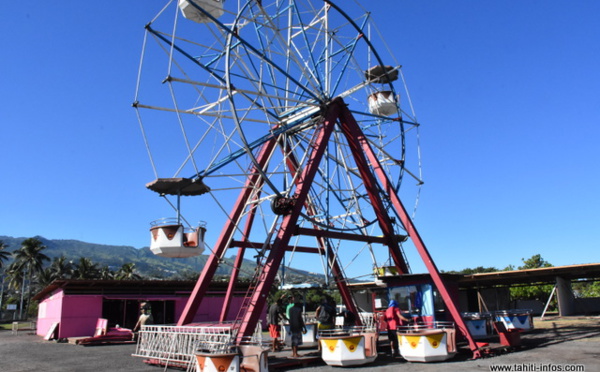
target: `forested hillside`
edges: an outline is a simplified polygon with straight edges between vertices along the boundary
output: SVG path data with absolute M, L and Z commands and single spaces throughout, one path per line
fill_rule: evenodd
M 134 263 L 137 270 L 142 276 L 149 278 L 174 278 L 183 276 L 187 277 L 199 273 L 203 268 L 208 256 L 204 255 L 190 258 L 165 258 L 154 255 L 147 246 L 139 249 L 129 246 L 116 246 L 97 244 L 73 240 L 51 240 L 40 236 L 36 236 L 46 247 L 43 253 L 51 259 L 62 256 L 74 262 L 83 257 L 89 259 L 100 266 L 108 266 L 114 270 L 127 263 Z M 5 243 L 9 252 L 19 249 L 24 237 L 17 238 L 6 236 L 0 236 L 0 240 Z M 219 268 L 216 275 L 230 275 L 232 259 L 227 259 Z M 253 261 L 246 260 L 243 265 L 242 276 L 249 276 L 255 270 Z

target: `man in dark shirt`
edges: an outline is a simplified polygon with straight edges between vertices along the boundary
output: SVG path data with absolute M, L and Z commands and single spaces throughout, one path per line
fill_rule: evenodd
M 298 348 L 302 343 L 302 337 L 306 330 L 305 324 L 303 318 L 303 311 L 301 303 L 301 299 L 296 295 L 294 298 L 294 306 L 290 309 L 289 314 L 289 321 L 291 337 L 292 355 L 293 358 L 297 358 L 301 356 L 298 353 Z
M 284 314 L 282 298 L 278 300 L 270 306 L 268 312 L 268 316 L 269 332 L 272 339 L 272 351 L 274 352 L 280 349 L 280 343 L 279 341 L 281 328 L 280 323 L 280 319 L 288 319 Z

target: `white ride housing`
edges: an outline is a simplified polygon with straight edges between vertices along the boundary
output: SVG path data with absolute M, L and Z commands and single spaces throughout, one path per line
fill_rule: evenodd
M 240 372 L 240 360 L 238 353 L 232 353 L 216 354 L 197 352 L 199 353 L 195 353 L 196 369 L 195 367 L 196 372 Z
M 203 9 L 213 17 L 218 18 L 224 14 L 223 6 L 224 0 L 179 0 L 178 5 L 184 17 L 194 22 L 201 23 L 212 22 L 212 20 L 204 13 L 196 8 L 192 3 Z
M 510 310 L 500 310 L 495 312 L 495 318 L 497 322 L 502 322 L 507 329 L 519 329 L 525 331 L 530 330 L 534 328 L 533 323 L 532 314 L 531 316 L 532 310 L 530 309 L 514 309 Z
M 309 322 L 305 321 L 305 325 L 307 332 L 303 334 L 302 339 L 302 343 L 301 347 L 314 347 L 318 345 L 317 336 L 317 322 Z M 282 337 L 285 344 L 290 345 L 291 343 L 291 335 L 290 328 L 289 324 L 282 324 Z
M 151 241 L 150 248 L 153 253 L 159 256 L 173 258 L 186 258 L 200 255 L 204 250 L 204 236 L 207 229 L 202 225 L 194 228 L 188 229 L 182 225 L 177 223 L 176 219 L 161 219 L 151 223 L 150 234 L 151 232 Z
M 264 372 L 268 372 L 268 350 L 257 344 L 249 344 L 247 345 L 241 345 L 237 347 L 239 353 L 229 353 L 199 352 L 195 353 L 196 368 L 196 372 L 238 372 L 243 371 Z
M 371 113 L 375 115 L 386 116 L 390 116 L 397 113 L 398 109 L 396 101 L 393 92 L 389 91 L 380 91 L 369 95 L 368 99 L 369 109 Z
M 486 338 L 492 335 L 491 313 L 463 313 L 462 316 L 464 321 L 471 335 L 475 339 L 481 339 Z
M 451 358 L 457 353 L 456 346 L 454 324 L 450 322 L 436 322 L 419 325 L 407 326 L 398 327 L 398 335 L 400 352 L 403 358 L 411 362 L 432 362 L 443 361 Z
M 378 334 L 376 330 L 372 329 L 367 330 L 362 327 L 353 327 L 346 330 L 338 329 L 321 331 L 319 339 L 321 346 L 321 357 L 326 364 L 334 366 L 350 366 L 367 364 L 373 362 L 377 357 L 377 342 Z

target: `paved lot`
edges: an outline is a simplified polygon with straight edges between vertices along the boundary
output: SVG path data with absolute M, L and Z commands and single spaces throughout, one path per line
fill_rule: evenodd
M 360 367 L 348 368 L 330 367 L 322 364 L 310 367 L 295 368 L 294 372 L 323 371 L 341 371 L 346 370 L 380 372 L 394 371 L 413 372 L 466 371 L 490 371 L 490 366 L 507 365 L 525 365 L 525 368 L 544 368 L 548 371 L 558 371 L 558 365 L 564 371 L 567 364 L 585 365 L 585 372 L 600 372 L 600 317 L 550 319 L 543 322 L 535 320 L 536 329 L 523 335 L 523 348 L 518 351 L 493 357 L 474 360 L 469 359 L 471 353 L 463 352 L 450 361 L 426 364 L 410 363 L 381 355 L 374 364 Z M 131 357 L 135 349 L 134 344 L 124 345 L 84 346 L 46 341 L 40 337 L 23 333 L 13 336 L 10 331 L 0 331 L 0 371 L 5 372 L 30 371 L 75 371 L 79 372 L 92 371 L 149 371 L 158 372 L 164 368 L 144 364 L 143 359 Z M 520 371 L 535 371 L 521 367 Z M 283 352 L 279 357 L 286 356 Z

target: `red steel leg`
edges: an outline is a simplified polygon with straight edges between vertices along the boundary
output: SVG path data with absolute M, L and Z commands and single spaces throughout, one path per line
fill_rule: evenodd
M 208 259 L 196 284 L 177 323 L 178 327 L 192 322 L 203 298 L 219 265 L 219 262 L 228 245 L 235 230 L 236 225 L 252 193 L 252 189 L 257 183 L 259 179 L 259 174 L 254 167 L 250 172 L 245 185 L 239 195 L 232 212 L 220 235 L 214 248 Z M 271 139 L 263 145 L 257 158 L 259 166 L 264 167 L 275 147 L 276 139 Z
M 380 182 L 384 192 L 388 195 L 400 217 L 402 223 L 428 270 L 431 276 L 433 281 L 457 326 L 467 339 L 474 358 L 481 357 L 481 354 L 464 321 L 453 298 L 449 293 L 431 256 L 410 218 L 387 176 L 384 170 L 382 169 L 377 157 L 349 110 L 344 106 L 341 113 L 342 124 L 349 141 L 357 141 L 362 146 L 362 151 L 356 150 L 355 157 L 366 155 L 371 167 L 374 171 Z
M 309 159 L 298 181 L 294 196 L 296 202 L 290 214 L 284 216 L 276 237 L 273 243 L 259 277 L 257 285 L 248 305 L 248 311 L 244 314 L 238 334 L 238 345 L 243 338 L 252 335 L 267 299 L 269 290 L 272 286 L 290 239 L 294 232 L 301 211 L 307 199 L 309 191 L 328 143 L 329 138 L 332 132 L 339 114 L 339 105 L 331 105 L 323 123 L 316 124 L 320 126 L 316 132 L 316 136 L 311 143 Z

